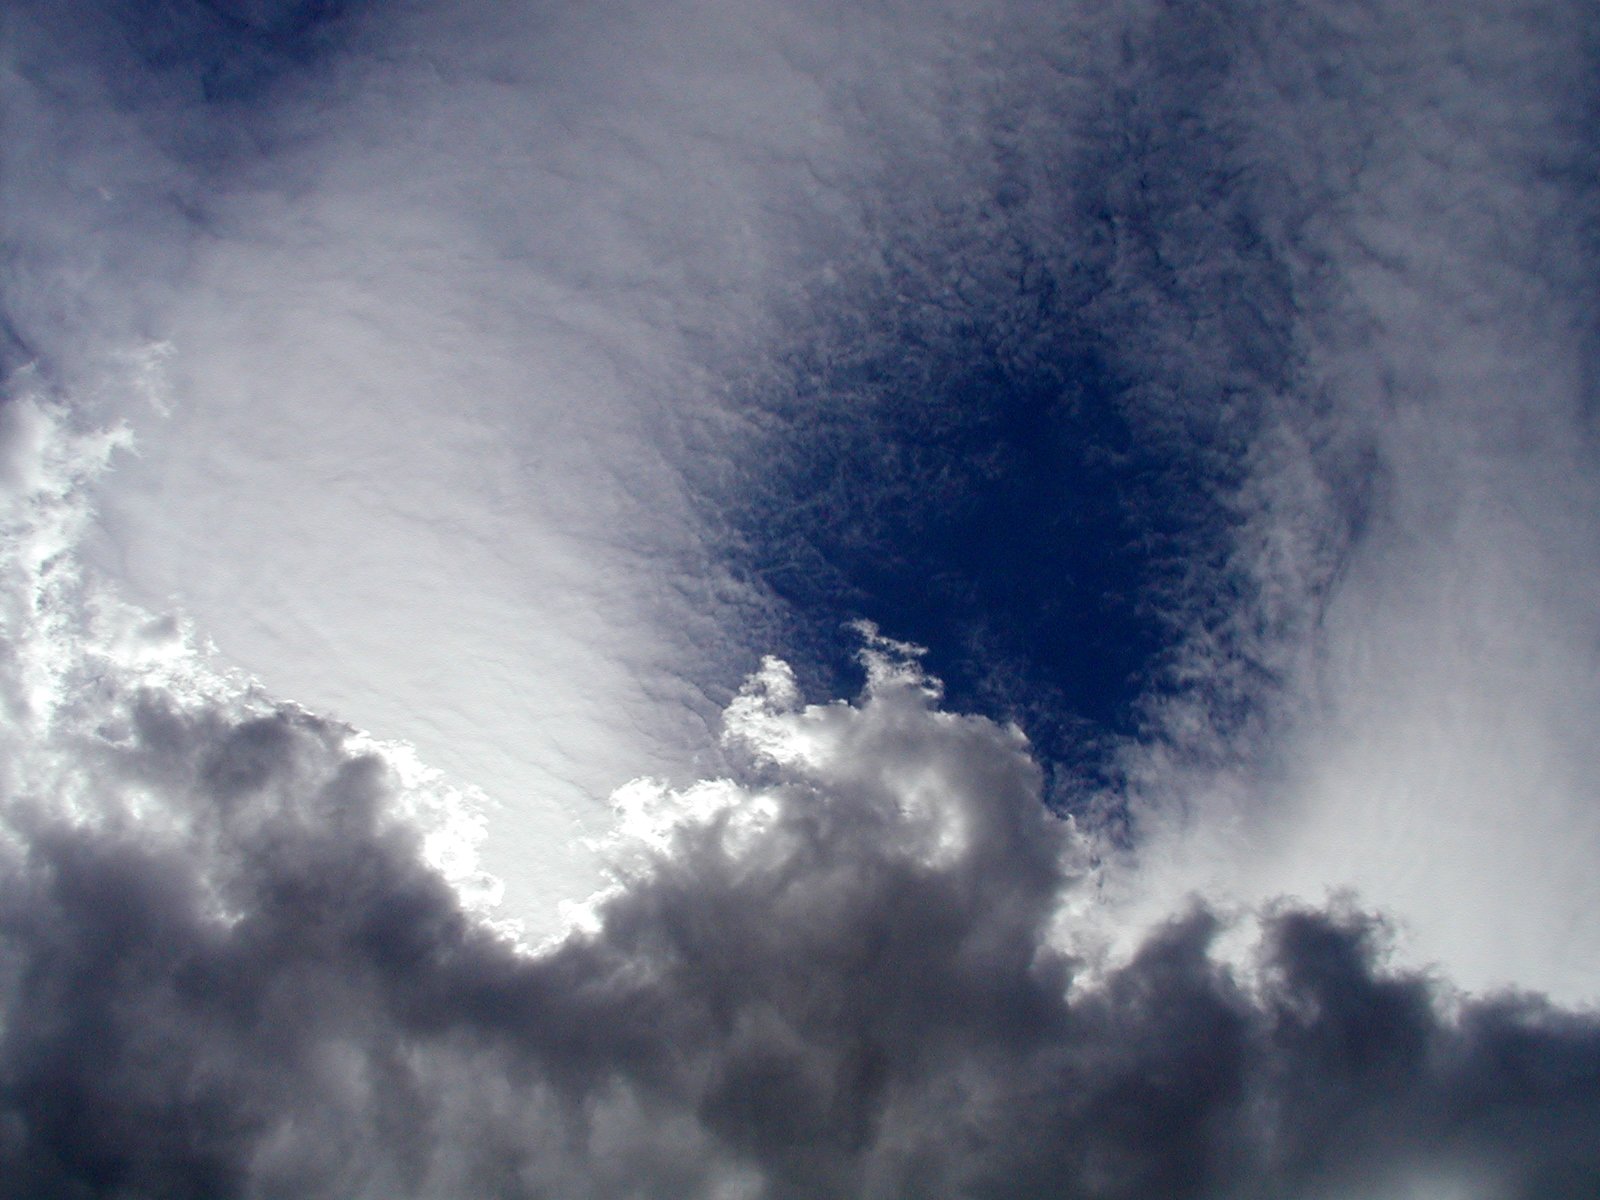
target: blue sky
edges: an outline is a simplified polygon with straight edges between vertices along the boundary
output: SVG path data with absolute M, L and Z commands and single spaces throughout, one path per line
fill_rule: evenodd
M 1087 1196 L 1489 1200 L 1593 1195 L 1600 1172 L 1600 788 L 1591 716 L 1600 700 L 1600 472 L 1595 440 L 1595 36 L 1583 5 L 922 4 L 112 2 L 14 5 L 2 22 L 0 569 L 0 1196 Z

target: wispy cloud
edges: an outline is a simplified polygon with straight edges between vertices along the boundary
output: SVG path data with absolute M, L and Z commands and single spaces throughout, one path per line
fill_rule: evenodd
M 1225 651 L 1267 666 L 1265 757 L 1210 777 L 1153 770 L 1166 813 L 1189 807 L 1149 856 L 1210 864 L 1174 874 L 1184 887 L 1320 897 L 1328 887 L 1353 886 L 1408 925 L 1415 953 L 1480 986 L 1515 981 L 1592 999 L 1592 862 L 1600 845 L 1590 739 L 1579 727 L 1594 698 L 1595 481 L 1589 362 L 1595 292 L 1577 276 L 1592 259 L 1593 189 L 1577 183 L 1592 156 L 1576 99 L 1590 53 L 1557 6 L 1455 22 L 1385 11 L 1326 25 L 1307 13 L 1266 26 L 1238 71 L 1240 90 L 1253 97 L 1275 169 L 1300 188 L 1309 215 L 1284 252 L 1320 284 L 1302 307 L 1301 410 L 1243 490 L 1241 563 L 1266 586 L 1264 604 L 1229 609 L 1246 634 Z M 1212 672 L 1214 657 L 1202 652 L 1198 675 Z
M 728 340 L 760 302 L 771 257 L 786 252 L 768 202 L 804 174 L 812 89 L 760 30 L 776 14 L 531 12 L 487 6 L 397 12 L 285 10 L 240 32 L 206 8 L 177 5 L 139 19 L 113 6 L 65 30 L 45 8 L 17 12 L 10 85 L 25 135 L 10 148 L 8 207 L 17 266 L 6 293 L 18 347 L 78 407 L 135 425 L 141 452 L 106 482 L 94 559 L 153 607 L 176 598 L 231 660 L 304 702 L 416 742 L 434 762 L 485 787 L 501 805 L 503 872 L 531 915 L 592 883 L 593 867 L 562 848 L 603 829 L 603 795 L 638 769 L 687 770 L 732 683 L 756 658 L 741 633 L 766 603 L 719 566 L 682 494 L 669 451 L 671 426 L 706 406 L 685 349 L 695 337 Z M 169 347 L 163 417 L 128 403 L 122 357 L 156 337 Z M 764 154 L 796 158 L 776 181 Z

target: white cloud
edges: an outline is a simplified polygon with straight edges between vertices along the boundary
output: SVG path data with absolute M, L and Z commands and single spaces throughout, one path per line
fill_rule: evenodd
M 1600 661 L 1591 628 L 1600 561 L 1594 518 L 1600 498 L 1586 369 L 1593 289 L 1576 281 L 1593 194 L 1563 170 L 1587 154 L 1571 97 L 1583 68 L 1554 6 L 1538 30 L 1500 9 L 1442 25 L 1397 9 L 1350 34 L 1304 25 L 1271 50 L 1241 73 L 1261 102 L 1260 133 L 1283 174 L 1301 179 L 1311 235 L 1289 249 L 1322 278 L 1322 299 L 1303 314 L 1307 383 L 1318 400 L 1246 487 L 1241 559 L 1248 575 L 1269 581 L 1261 604 L 1236 611 L 1246 634 L 1226 648 L 1268 668 L 1256 690 L 1266 729 L 1245 747 L 1215 744 L 1203 714 L 1188 744 L 1202 747 L 1193 771 L 1162 748 L 1142 759 L 1142 785 L 1155 799 L 1143 874 L 1128 880 L 1129 893 L 1158 913 L 1189 888 L 1252 902 L 1282 892 L 1314 899 L 1348 886 L 1406 926 L 1411 953 L 1471 987 L 1523 984 L 1578 1001 L 1597 997 L 1600 813 L 1595 754 L 1585 715 L 1595 710 Z M 1231 668 L 1201 644 L 1194 673 L 1203 698 L 1206 673 Z M 1338 59 L 1332 75 L 1315 84 L 1303 71 Z M 1330 534 L 1354 512 L 1355 539 Z M 1295 588 L 1324 579 L 1320 594 Z
M 29 137 L 11 147 L 9 213 L 24 269 L 7 289 L 28 344 L 75 406 L 132 421 L 141 452 L 102 482 L 96 563 L 147 605 L 181 604 L 229 659 L 286 695 L 422 747 L 430 761 L 487 789 L 497 803 L 492 853 L 518 904 L 537 922 L 596 878 L 578 844 L 605 827 L 604 794 L 641 768 L 684 774 L 712 744 L 718 701 L 698 690 L 754 658 L 739 628 L 764 604 L 720 570 L 665 455 L 675 427 L 707 403 L 684 363 L 685 336 L 732 338 L 755 313 L 788 233 L 770 207 L 806 173 L 798 159 L 777 178 L 761 155 L 827 152 L 810 80 L 787 67 L 762 27 L 781 15 L 761 9 L 546 14 L 473 5 L 446 13 L 417 8 L 347 25 L 335 51 L 308 65 L 282 64 L 267 106 L 201 105 L 184 61 L 157 73 L 104 36 L 117 18 L 109 12 L 61 45 L 48 11 L 21 12 L 9 86 Z M 170 343 L 163 416 L 134 402 L 121 353 L 154 334 Z M 38 82 L 53 72 L 72 81 L 63 93 Z
M 1282 910 L 1266 923 L 1246 978 L 1214 958 L 1215 920 L 1198 911 L 1150 935 L 1129 961 L 1072 990 L 1073 964 L 1047 938 L 1059 903 L 1081 885 L 1081 850 L 1068 823 L 1044 811 L 1040 773 L 1018 731 L 937 708 L 937 686 L 885 641 L 868 642 L 869 685 L 857 702 L 802 703 L 783 664 L 770 661 L 730 712 L 729 734 L 753 756 L 749 775 L 676 790 L 640 782 L 624 796 L 647 821 L 587 925 L 531 954 L 461 906 L 426 838 L 461 803 L 409 758 L 210 671 L 158 622 L 149 639 L 175 648 L 157 661 L 100 652 L 134 610 L 82 602 L 95 588 L 77 576 L 77 601 L 33 648 L 62 678 L 65 699 L 30 731 L 7 724 L 13 769 L 0 813 L 7 835 L 0 875 L 0 1092 L 7 1171 L 31 1193 L 370 1196 L 542 1195 L 823 1196 L 1093 1194 L 1363 1195 L 1470 1170 L 1496 1200 L 1592 1170 L 1595 1097 L 1562 1081 L 1593 1070 L 1593 1022 L 1522 1000 L 1467 1002 L 1383 965 L 1380 931 L 1359 915 Z

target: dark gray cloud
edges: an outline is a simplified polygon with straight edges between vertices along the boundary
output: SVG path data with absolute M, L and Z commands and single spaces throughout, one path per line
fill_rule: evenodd
M 349 731 L 298 711 L 109 686 L 72 746 L 72 805 L 12 794 L 0 894 L 0 1186 L 13 1197 L 498 1196 L 970 1196 L 1147 1197 L 1352 1196 L 1590 1197 L 1600 1176 L 1600 1021 L 1520 995 L 1462 999 L 1423 975 L 1386 966 L 1382 924 L 1347 907 L 1272 913 L 1248 965 L 1213 950 L 1224 923 L 1201 908 L 1153 932 L 1126 963 L 1087 975 L 1051 933 L 1062 900 L 1080 886 L 1073 829 L 1043 812 L 1038 770 L 1016 732 L 941 711 L 915 669 L 880 654 L 858 705 L 797 706 L 786 671 L 773 663 L 728 715 L 751 760 L 752 782 L 652 794 L 659 820 L 585 930 L 531 955 L 473 916 L 421 853 L 421 833 L 396 808 L 401 785 L 381 755 L 352 748 Z

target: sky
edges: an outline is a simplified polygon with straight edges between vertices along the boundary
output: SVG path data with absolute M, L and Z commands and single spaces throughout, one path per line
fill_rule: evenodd
M 1600 1190 L 1600 294 L 1600 27 L 1580 0 L 1481 2 L 618 0 L 589 4 L 416 0 L 12 0 L 0 24 L 0 1197 L 56 1199 L 1065 1197 L 1104 1200 L 1589 1200 Z

